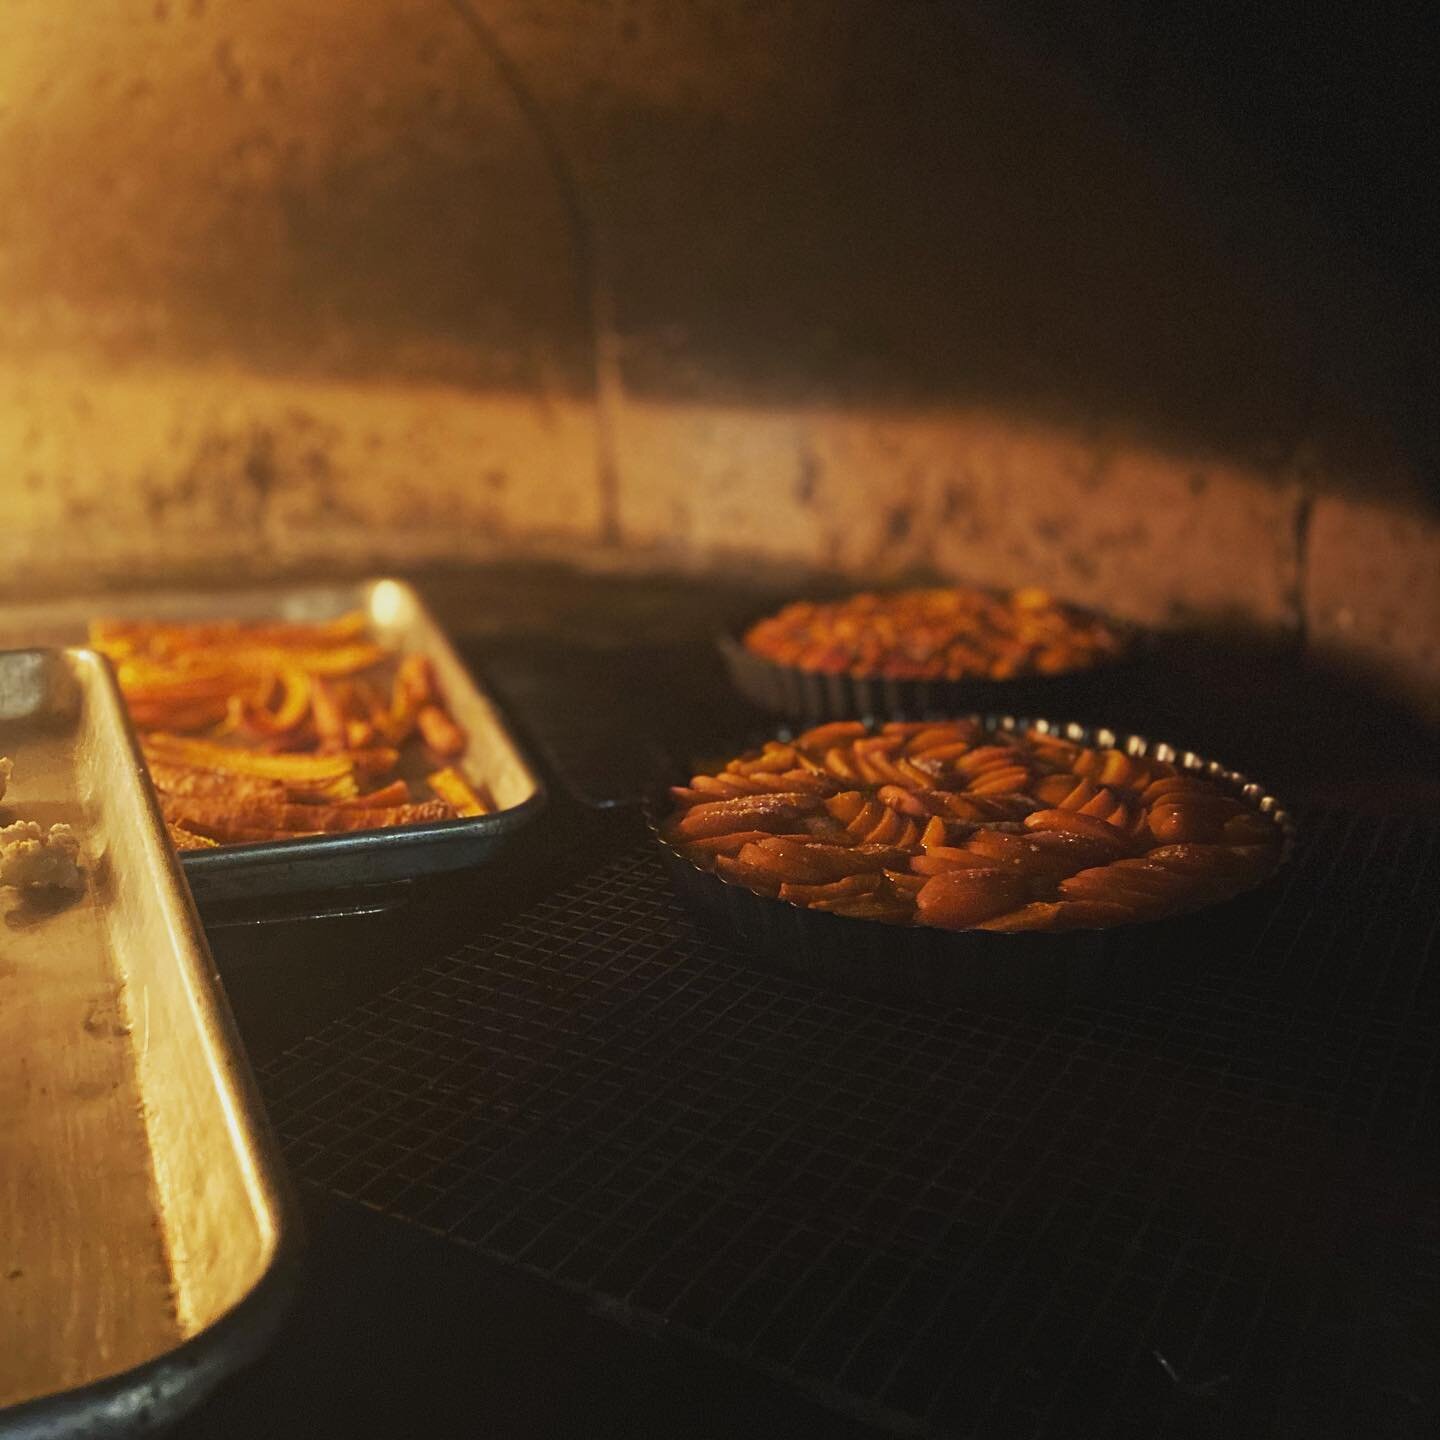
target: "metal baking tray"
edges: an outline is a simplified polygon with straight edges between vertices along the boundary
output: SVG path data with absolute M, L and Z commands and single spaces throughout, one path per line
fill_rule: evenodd
M 538 814 L 546 803 L 543 785 L 490 697 L 476 684 L 412 587 L 400 581 L 382 578 L 346 585 L 279 587 L 228 591 L 119 594 L 7 609 L 0 613 L 0 644 L 83 645 L 90 620 L 100 617 L 178 621 L 254 620 L 323 621 L 353 610 L 365 611 L 376 639 L 403 652 L 425 654 L 434 666 L 449 709 L 468 736 L 468 749 L 458 763 L 472 781 L 487 787 L 497 807 L 488 815 L 378 830 L 240 845 L 184 853 L 181 862 L 197 902 L 248 902 L 286 895 L 319 895 L 473 867 L 495 858 Z
M 139 1436 L 169 1424 L 264 1347 L 294 1286 L 297 1234 L 273 1149 L 213 966 L 105 661 L 90 651 L 0 652 L 0 751 L 14 760 L 14 778 L 0 808 L 3 818 L 70 823 L 81 838 L 85 888 L 80 894 L 0 891 L 0 1438 Z
M 1028 1005 L 1060 1005 L 1092 995 L 1139 995 L 1158 989 L 1189 968 L 1218 961 L 1213 939 L 1249 915 L 1258 919 L 1273 900 L 1279 875 L 1293 852 L 1296 828 L 1288 811 L 1259 784 L 1220 763 L 1177 747 L 1100 727 L 1008 716 L 971 714 L 994 733 L 1036 728 L 1082 744 L 1153 757 L 1209 780 L 1276 824 L 1282 845 L 1274 872 L 1257 886 L 1216 904 L 1158 919 L 1108 927 L 1057 932 L 994 932 L 897 925 L 827 913 L 760 894 L 694 863 L 663 837 L 661 827 L 673 804 L 667 786 L 706 766 L 710 756 L 658 778 L 645 803 L 645 818 L 677 895 L 703 919 L 717 926 L 766 965 L 828 987 L 927 1003 L 1001 1002 Z M 749 738 L 727 754 L 758 748 L 767 739 L 791 740 L 796 731 L 788 727 Z M 861 716 L 869 724 L 890 717 Z M 927 719 L 956 718 L 932 713 Z

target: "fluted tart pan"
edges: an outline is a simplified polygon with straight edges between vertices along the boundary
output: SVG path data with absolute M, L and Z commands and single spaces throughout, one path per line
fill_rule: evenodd
M 982 1001 L 1053 1004 L 1093 995 L 1146 993 L 1189 969 L 1222 963 L 1248 928 L 1261 921 L 1293 849 L 1295 829 L 1289 812 L 1265 787 L 1218 762 L 1172 745 L 1099 727 L 1002 715 L 928 717 L 974 720 L 990 734 L 1036 732 L 1079 744 L 1163 762 L 1206 780 L 1276 826 L 1278 843 L 1274 870 L 1256 886 L 1213 904 L 1165 917 L 1089 929 L 1005 933 L 976 929 L 950 930 L 840 915 L 767 896 L 695 863 L 665 837 L 662 826 L 673 807 L 668 785 L 685 779 L 678 772 L 658 778 L 646 801 L 645 816 L 674 889 L 687 907 L 768 968 L 831 987 L 910 1000 L 951 1003 Z M 740 754 L 768 740 L 792 741 L 796 733 L 788 728 L 753 738 L 732 753 Z
M 1147 631 L 1126 630 L 1122 649 L 1113 656 L 1084 667 L 1047 674 L 1026 674 L 1003 680 L 975 677 L 959 679 L 914 679 L 824 671 L 782 664 L 748 649 L 743 638 L 758 616 L 732 630 L 722 631 L 715 640 L 733 685 L 743 696 L 760 709 L 803 725 L 866 717 L 887 720 L 917 719 L 936 714 L 958 715 L 972 713 L 1042 714 L 1057 709 L 1102 702 L 1151 649 L 1154 641 Z

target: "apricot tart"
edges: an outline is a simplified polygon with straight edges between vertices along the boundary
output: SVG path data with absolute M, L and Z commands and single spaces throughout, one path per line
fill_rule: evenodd
M 1123 645 L 1122 632 L 1099 616 L 1055 601 L 1047 592 L 1033 587 L 998 593 L 966 586 L 857 594 L 835 603 L 796 602 L 751 626 L 744 635 L 745 648 L 774 662 L 814 671 L 884 678 L 957 680 L 975 678 L 1006 680 L 1029 674 L 1053 674 L 1087 668 L 1117 657 Z
M 898 718 L 938 711 L 1043 709 L 1084 677 L 1107 670 L 1131 656 L 1140 637 L 1131 630 L 1091 612 L 1060 603 L 1035 587 L 999 593 L 968 586 L 857 594 L 835 602 L 797 601 L 720 640 L 734 682 L 749 698 L 768 709 L 808 722 L 869 714 Z
M 1279 866 L 1289 822 L 1271 799 L 1220 766 L 1135 739 L 1029 722 L 988 722 L 970 718 L 914 723 L 837 722 L 767 743 L 670 790 L 671 808 L 657 823 L 658 836 L 680 856 L 723 881 L 805 909 L 899 926 L 1009 933 L 1108 929 L 1192 912 L 1256 887 Z

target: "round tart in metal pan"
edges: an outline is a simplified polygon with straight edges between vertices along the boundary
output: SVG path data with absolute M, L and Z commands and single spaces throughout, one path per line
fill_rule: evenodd
M 767 711 L 807 725 L 868 716 L 884 720 L 915 719 L 937 714 L 959 715 L 969 713 L 1043 714 L 1055 707 L 1100 703 L 1151 650 L 1154 641 L 1148 632 L 1114 624 L 1122 633 L 1122 648 L 1113 656 L 1088 666 L 1049 674 L 1027 674 L 1004 680 L 976 677 L 960 679 L 908 679 L 829 672 L 780 664 L 753 651 L 744 644 L 744 636 L 761 616 L 754 616 L 733 630 L 720 633 L 716 642 L 734 685 L 748 700 Z
M 1202 908 L 1152 920 L 1093 929 L 1000 933 L 977 929 L 951 930 L 848 917 L 765 896 L 696 864 L 662 836 L 661 825 L 673 806 L 667 783 L 657 783 L 646 802 L 645 815 L 674 888 L 685 904 L 771 968 L 820 984 L 856 992 L 932 1002 L 1062 1003 L 1092 995 L 1148 994 L 1186 970 L 1221 963 L 1263 917 L 1294 847 L 1295 829 L 1290 815 L 1264 787 L 1219 763 L 1173 746 L 1096 727 L 1008 716 L 933 716 L 929 719 L 977 718 L 991 733 L 1036 730 L 1082 744 L 1166 762 L 1213 783 L 1274 823 L 1280 835 L 1275 870 L 1256 887 Z M 773 739 L 790 741 L 795 733 L 784 728 L 736 748 L 737 754 Z

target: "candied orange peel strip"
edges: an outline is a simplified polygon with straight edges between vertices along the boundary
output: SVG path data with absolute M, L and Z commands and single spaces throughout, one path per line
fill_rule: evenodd
M 235 774 L 282 780 L 287 786 L 295 786 L 336 798 L 348 798 L 357 792 L 354 763 L 348 754 L 331 755 L 282 753 L 274 754 L 245 750 L 212 742 L 155 731 L 142 740 L 146 752 L 171 763 Z
M 396 780 L 385 786 L 375 790 L 359 794 L 349 799 L 337 802 L 338 805 L 347 808 L 382 808 L 406 804 L 409 798 L 409 788 L 404 780 Z
M 449 714 L 438 705 L 432 703 L 421 706 L 416 715 L 416 722 L 426 746 L 439 758 L 450 759 L 461 755 L 466 747 L 466 738 L 464 733 Z
M 454 767 L 446 767 L 427 776 L 426 783 L 437 796 L 452 806 L 460 817 L 472 817 L 490 813 L 490 808 L 460 771 Z
M 241 722 L 245 728 L 266 736 L 289 735 L 302 725 L 310 711 L 312 696 L 312 683 L 307 673 L 297 666 L 286 665 L 278 672 L 278 680 L 281 690 L 281 703 L 272 711 L 262 705 L 242 707 Z

